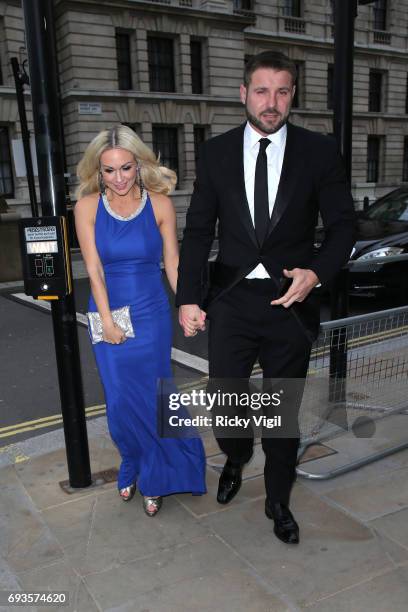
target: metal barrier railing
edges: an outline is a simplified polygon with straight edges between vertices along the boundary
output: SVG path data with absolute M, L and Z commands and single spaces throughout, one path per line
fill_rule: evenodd
M 402 413 L 408 409 L 408 306 L 398 308 L 322 323 L 318 338 L 313 348 L 299 418 L 301 434 L 300 456 L 313 444 L 345 435 L 353 435 L 357 438 L 374 438 L 378 420 Z M 296 470 L 299 475 L 307 478 L 320 479 L 329 478 L 359 467 L 408 447 L 408 434 L 406 440 L 348 462 L 324 473 L 310 473 L 301 466 Z

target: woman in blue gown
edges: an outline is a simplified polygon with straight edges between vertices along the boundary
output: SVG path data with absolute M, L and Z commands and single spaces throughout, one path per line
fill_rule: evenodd
M 89 311 L 99 311 L 103 329 L 103 341 L 93 345 L 95 357 L 105 393 L 108 426 L 111 436 L 121 455 L 118 483 L 119 494 L 125 502 L 133 497 L 137 485 L 143 497 L 145 513 L 153 517 L 160 508 L 163 496 L 179 492 L 205 493 L 205 455 L 200 437 L 178 438 L 160 438 L 157 428 L 157 380 L 172 377 L 170 364 L 172 332 L 169 301 L 163 285 L 160 264 L 162 254 L 167 277 L 172 290 L 176 290 L 178 258 L 175 210 L 167 195 L 175 185 L 176 177 L 174 172 L 160 165 L 154 154 L 129 127 L 121 125 L 99 133 L 88 146 L 78 166 L 79 185 L 75 216 L 77 235 L 89 276 L 91 288 Z M 121 328 L 113 322 L 111 310 L 129 305 L 135 337 L 127 338 Z

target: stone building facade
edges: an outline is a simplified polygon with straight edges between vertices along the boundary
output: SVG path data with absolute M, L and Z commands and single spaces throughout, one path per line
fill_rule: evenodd
M 333 2 L 326 0 L 55 0 L 56 29 L 67 166 L 73 193 L 75 186 L 75 167 L 87 144 L 99 130 L 118 122 L 131 125 L 165 162 L 178 171 L 179 181 L 174 197 L 181 229 L 194 178 L 197 147 L 202 140 L 222 133 L 245 119 L 238 91 L 247 57 L 269 48 L 284 51 L 297 63 L 299 71 L 298 93 L 291 121 L 307 128 L 332 133 Z M 359 6 L 355 34 L 353 156 L 353 193 L 359 203 L 366 194 L 372 199 L 408 179 L 408 0 L 377 0 L 374 4 Z M 25 213 L 29 212 L 26 179 L 16 177 L 9 142 L 21 136 L 10 59 L 14 55 L 22 62 L 25 56 L 23 23 L 20 1 L 0 0 L 0 187 L 7 196 L 8 203 Z M 31 120 L 30 97 L 26 93 L 26 106 Z

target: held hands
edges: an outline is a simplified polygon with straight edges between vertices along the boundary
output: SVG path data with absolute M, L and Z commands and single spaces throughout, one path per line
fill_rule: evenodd
M 103 341 L 112 344 L 120 344 L 126 341 L 126 337 L 124 331 L 117 325 L 113 321 L 108 323 L 103 322 Z
M 194 304 L 180 306 L 179 311 L 179 322 L 184 332 L 184 337 L 191 337 L 197 334 L 198 330 L 203 331 L 205 330 L 205 323 L 206 313 L 200 309 L 198 305 Z
M 294 302 L 302 302 L 316 285 L 319 284 L 319 280 L 316 274 L 310 269 L 295 268 L 291 270 L 284 269 L 283 272 L 285 277 L 293 281 L 285 293 L 279 298 L 272 301 L 270 304 L 274 306 L 281 305 L 288 309 Z

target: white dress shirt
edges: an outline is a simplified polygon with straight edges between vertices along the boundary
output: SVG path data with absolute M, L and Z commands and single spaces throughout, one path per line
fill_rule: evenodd
M 266 136 L 272 143 L 266 148 L 267 162 L 268 184 L 269 216 L 271 216 L 275 202 L 281 173 L 286 143 L 287 129 L 285 124 L 276 133 Z M 244 174 L 246 194 L 250 212 L 253 224 L 254 224 L 254 201 L 255 175 L 256 163 L 259 150 L 259 140 L 264 137 L 260 134 L 247 122 L 244 132 L 244 145 L 243 149 L 244 157 Z M 249 279 L 256 278 L 270 278 L 264 266 L 260 263 L 245 277 Z

